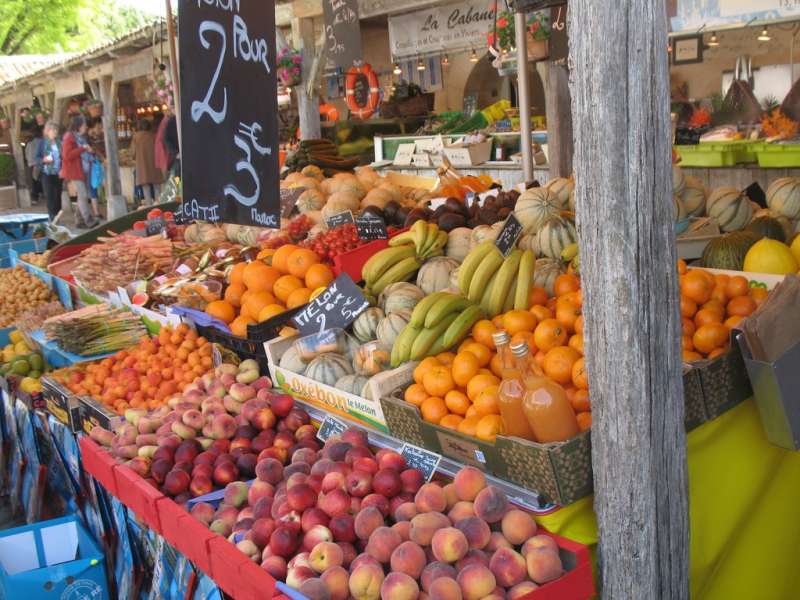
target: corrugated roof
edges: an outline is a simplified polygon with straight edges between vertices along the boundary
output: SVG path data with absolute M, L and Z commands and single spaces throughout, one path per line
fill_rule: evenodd
M 12 81 L 26 77 L 40 70 L 69 59 L 75 55 L 73 54 L 61 53 L 63 54 L 41 55 L 22 55 L 0 56 L 0 86 Z

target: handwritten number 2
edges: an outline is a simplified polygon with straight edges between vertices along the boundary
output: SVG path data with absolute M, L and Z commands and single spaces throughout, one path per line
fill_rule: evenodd
M 207 114 L 216 124 L 220 124 L 225 119 L 227 111 L 227 89 L 223 87 L 223 101 L 221 110 L 216 110 L 211 107 L 210 102 L 223 66 L 224 59 L 227 46 L 227 38 L 225 30 L 220 24 L 210 21 L 204 21 L 200 26 L 198 32 L 202 44 L 205 49 L 209 49 L 211 45 L 206 36 L 206 32 L 211 31 L 219 34 L 222 39 L 218 64 L 209 86 L 207 93 L 203 101 L 193 101 L 191 109 L 191 115 L 194 122 L 198 122 L 203 115 Z
M 324 314 L 322 313 L 321 313 L 317 315 L 316 320 L 317 323 L 320 324 L 320 333 L 324 331 L 325 331 L 326 323 L 326 319 Z

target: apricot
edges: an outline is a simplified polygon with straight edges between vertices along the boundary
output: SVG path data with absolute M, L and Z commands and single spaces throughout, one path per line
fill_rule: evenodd
M 373 557 L 381 563 L 388 563 L 394 550 L 402 543 L 402 539 L 398 533 L 390 527 L 382 526 L 374 530 L 370 536 L 369 540 L 365 549 L 365 553 Z
M 384 580 L 384 572 L 380 566 L 366 562 L 360 564 L 351 572 L 348 585 L 350 593 L 355 600 L 378 600 L 380 597 L 381 587 Z
M 527 576 L 527 567 L 525 558 L 520 554 L 510 548 L 500 548 L 491 556 L 489 567 L 496 579 L 498 585 L 505 587 L 511 587 L 525 580 Z
M 435 512 L 430 512 L 417 515 L 411 521 L 411 527 L 409 535 L 410 541 L 414 542 L 423 547 L 430 545 L 434 535 L 439 529 L 449 527 L 451 524 L 450 520 L 443 514 Z
M 399 572 L 391 572 L 384 580 L 380 588 L 381 598 L 396 600 L 417 600 L 419 593 L 419 588 L 417 582 L 411 577 L 405 573 Z
M 531 581 L 525 581 L 510 588 L 507 593 L 507 600 L 518 600 L 536 590 L 539 586 Z
M 541 548 L 547 549 L 555 553 L 558 553 L 559 549 L 557 544 L 554 539 L 546 535 L 536 535 L 525 541 L 520 551 L 523 556 L 527 556 L 527 553 L 534 549 Z
M 455 527 L 463 533 L 467 541 L 470 548 L 481 549 L 485 547 L 489 542 L 492 533 L 487 523 L 478 517 L 473 516 L 457 521 Z
M 448 516 L 453 523 L 455 524 L 462 519 L 475 516 L 474 506 L 472 502 L 466 501 L 459 501 L 449 510 Z
M 462 596 L 464 600 L 480 600 L 485 596 L 493 592 L 496 586 L 496 581 L 494 576 L 490 570 L 484 566 L 476 564 L 472 564 L 464 568 L 457 576 L 457 580 L 462 592 Z
M 438 561 L 450 563 L 454 563 L 463 557 L 469 549 L 469 544 L 466 537 L 460 530 L 453 527 L 448 527 L 437 530 L 433 536 L 431 546 L 435 557 Z
M 418 545 L 410 541 L 405 541 L 398 546 L 392 553 L 390 559 L 390 567 L 392 571 L 402 572 L 417 580 L 426 566 L 427 560 L 424 550 Z
M 327 586 L 330 596 L 330 600 L 346 600 L 349 596 L 349 575 L 346 569 L 340 566 L 336 566 L 328 569 L 320 575 L 320 579 Z
M 534 582 L 541 585 L 559 578 L 563 573 L 563 566 L 560 558 L 558 554 L 547 549 L 543 548 L 537 548 L 529 551 L 525 557 L 528 575 Z
M 474 501 L 480 491 L 486 487 L 486 481 L 484 473 L 475 467 L 468 466 L 461 469 L 456 475 L 453 482 L 457 496 L 460 500 L 467 501 Z
M 536 524 L 530 514 L 518 509 L 510 509 L 503 517 L 501 523 L 501 530 L 505 538 L 513 545 L 518 545 L 522 544 L 535 535 L 537 530 Z
M 415 504 L 418 512 L 423 513 L 434 512 L 443 513 L 447 507 L 447 503 L 445 493 L 442 487 L 432 483 L 426 483 L 418 491 L 415 497 Z
M 506 547 L 510 548 L 512 547 L 508 540 L 504 537 L 502 533 L 498 532 L 492 532 L 488 544 L 485 546 L 484 550 L 491 553 L 495 552 L 498 548 Z
M 462 594 L 460 586 L 456 580 L 444 577 L 436 579 L 432 584 L 428 593 L 430 600 L 462 600 Z
M 491 524 L 501 521 L 508 509 L 508 501 L 504 492 L 492 485 L 481 490 L 474 499 L 474 507 L 476 515 Z
M 434 561 L 427 564 L 423 570 L 420 578 L 420 582 L 424 591 L 429 592 L 433 582 L 441 578 L 445 578 L 455 580 L 457 574 L 455 568 L 449 564 L 437 561 Z

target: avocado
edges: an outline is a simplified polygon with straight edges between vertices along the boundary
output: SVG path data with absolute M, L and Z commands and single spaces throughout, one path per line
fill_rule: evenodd
M 28 378 L 34 379 L 38 380 L 41 376 L 42 372 L 38 370 L 31 370 L 28 374 Z
M 29 363 L 24 359 L 17 359 L 12 363 L 10 371 L 11 374 L 20 375 L 27 375 L 31 369 Z
M 42 371 L 44 366 L 44 361 L 41 355 L 37 353 L 33 353 L 24 358 L 29 362 L 32 370 L 37 371 Z

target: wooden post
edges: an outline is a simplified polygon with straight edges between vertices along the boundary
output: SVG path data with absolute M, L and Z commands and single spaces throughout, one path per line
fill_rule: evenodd
M 593 408 L 592 449 L 595 491 L 594 502 L 599 528 L 599 561 L 604 599 L 688 599 L 688 515 L 686 455 L 676 252 L 673 218 L 666 9 L 663 0 L 628 0 L 622 3 L 570 0 L 568 21 L 572 72 L 571 90 L 575 138 L 576 197 L 584 300 L 586 357 Z
M 16 175 L 17 196 L 18 206 L 22 208 L 26 208 L 31 206 L 30 191 L 27 184 L 27 176 L 25 158 L 25 154 L 20 142 L 21 118 L 17 113 L 16 104 L 11 104 L 4 107 L 6 113 L 10 120 L 11 125 L 10 134 L 10 143 L 15 163 Z
M 543 82 L 545 90 L 548 146 L 548 160 L 551 179 L 558 177 L 569 177 L 573 172 L 573 129 L 569 83 L 569 74 L 565 63 L 551 62 L 540 62 Z
M 122 193 L 119 160 L 119 154 L 116 124 L 117 102 L 117 83 L 111 75 L 106 75 L 101 77 L 97 83 L 100 99 L 103 104 L 103 130 L 106 153 L 106 187 L 109 219 L 121 216 L 127 213 L 126 201 Z
M 167 15 L 166 14 L 170 53 L 170 63 L 172 78 L 174 107 L 178 137 L 179 149 L 179 155 L 182 145 L 181 96 L 179 58 L 176 39 L 175 18 L 172 12 L 171 0 L 165 0 Z
M 307 83 L 311 74 L 315 51 L 315 42 L 313 22 L 313 18 L 294 18 L 292 22 L 292 37 L 295 48 L 302 50 L 303 61 L 302 68 L 302 83 L 294 88 L 297 97 L 301 139 L 312 139 L 321 137 L 321 123 L 319 111 L 319 98 L 316 92 L 311 95 L 307 93 Z

